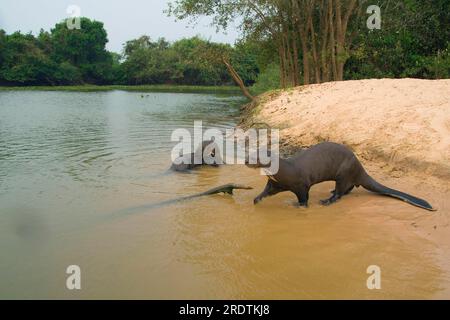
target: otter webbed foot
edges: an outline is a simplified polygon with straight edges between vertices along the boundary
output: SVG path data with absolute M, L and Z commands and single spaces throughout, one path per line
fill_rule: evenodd
M 341 198 L 335 194 L 332 194 L 334 195 L 330 197 L 330 198 L 322 200 L 320 200 L 320 203 L 325 206 L 326 206 L 330 205 L 334 203 Z
M 262 201 L 262 197 L 256 197 L 253 201 L 254 205 L 255 205 Z

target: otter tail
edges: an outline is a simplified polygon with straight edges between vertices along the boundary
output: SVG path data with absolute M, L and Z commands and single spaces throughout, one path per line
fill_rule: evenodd
M 362 179 L 361 184 L 364 188 L 370 191 L 380 194 L 388 196 L 402 200 L 412 205 L 428 210 L 432 211 L 436 211 L 428 202 L 424 200 L 402 192 L 400 191 L 389 188 L 381 184 L 376 181 L 366 173 Z

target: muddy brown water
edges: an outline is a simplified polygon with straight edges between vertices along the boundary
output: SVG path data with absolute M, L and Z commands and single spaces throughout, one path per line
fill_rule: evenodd
M 170 164 L 170 132 L 176 127 L 191 127 L 194 120 L 203 120 L 209 126 L 229 127 L 235 124 L 242 100 L 238 98 L 190 94 L 152 94 L 147 98 L 141 98 L 140 93 L 116 92 L 102 93 L 0 92 L 0 298 L 98 298 L 239 299 L 424 298 L 445 297 L 449 279 L 439 260 L 439 247 L 405 227 L 424 214 L 421 210 L 395 200 L 373 195 L 360 188 L 335 205 L 324 208 L 317 203 L 328 195 L 334 184 L 326 182 L 312 188 L 309 209 L 295 208 L 295 195 L 288 193 L 279 194 L 254 206 L 252 200 L 263 188 L 266 180 L 257 170 L 235 165 L 201 169 L 191 174 L 162 174 Z M 215 195 L 117 216 L 112 213 L 203 191 L 230 182 L 248 184 L 256 189 L 236 191 L 234 196 Z M 82 274 L 81 291 L 66 290 L 66 267 L 74 264 L 80 266 Z M 369 290 L 366 285 L 367 267 L 374 264 L 381 268 L 381 290 Z

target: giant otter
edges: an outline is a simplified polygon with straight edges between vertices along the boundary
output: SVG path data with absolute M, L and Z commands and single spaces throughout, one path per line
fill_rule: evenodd
M 269 179 L 264 191 L 254 199 L 254 203 L 256 204 L 266 197 L 271 196 L 284 191 L 291 191 L 297 196 L 300 206 L 308 206 L 309 191 L 312 186 L 323 181 L 336 181 L 336 186 L 331 197 L 320 202 L 324 205 L 329 205 L 335 202 L 345 195 L 349 194 L 355 187 L 363 186 L 367 190 L 380 194 L 396 198 L 418 207 L 432 211 L 436 210 L 426 201 L 413 196 L 387 187 L 379 183 L 369 176 L 361 164 L 352 151 L 343 145 L 330 142 L 324 142 L 301 151 L 292 157 L 287 159 L 280 159 L 279 164 L 279 169 L 277 173 L 268 177 Z M 260 164 L 252 165 L 247 163 L 248 167 L 265 167 Z
M 174 161 L 171 166 L 170 170 L 182 172 L 186 172 L 193 169 L 203 165 L 218 166 L 220 162 L 220 155 L 218 147 L 214 140 L 204 140 L 195 152 L 187 154 L 182 155 Z M 214 163 L 206 163 L 204 159 L 205 152 L 215 159 Z M 201 155 L 202 163 L 195 163 L 195 156 L 197 152 Z

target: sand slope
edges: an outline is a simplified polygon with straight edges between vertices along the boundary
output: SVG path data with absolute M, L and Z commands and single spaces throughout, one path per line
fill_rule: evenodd
M 373 79 L 369 80 L 335 82 L 298 87 L 281 93 L 275 97 L 261 97 L 263 102 L 257 107 L 257 121 L 263 121 L 274 127 L 280 128 L 283 143 L 292 146 L 308 146 L 325 140 L 343 143 L 351 147 L 362 160 L 377 161 L 388 167 L 392 176 L 401 176 L 405 173 L 431 175 L 441 179 L 450 180 L 450 80 L 386 79 Z

